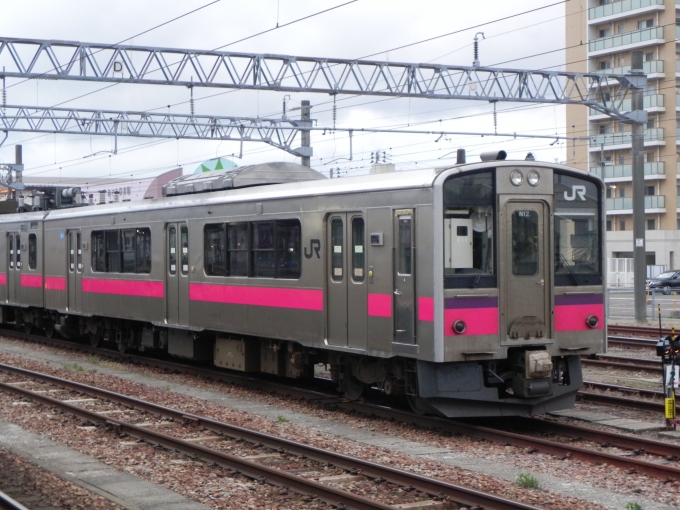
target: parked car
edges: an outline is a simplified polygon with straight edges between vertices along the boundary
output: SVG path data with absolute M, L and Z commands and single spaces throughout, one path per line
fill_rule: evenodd
M 653 278 L 646 280 L 647 287 L 650 289 L 661 289 L 664 295 L 668 295 L 672 292 L 680 292 L 680 270 L 673 270 L 664 272 Z

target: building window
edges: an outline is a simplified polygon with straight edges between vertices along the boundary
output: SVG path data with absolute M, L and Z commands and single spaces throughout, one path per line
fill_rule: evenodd
M 643 61 L 645 62 L 649 62 L 654 60 L 654 52 L 647 52 L 643 54 Z
M 612 222 L 611 220 L 607 220 L 606 223 L 606 229 L 607 231 L 611 231 L 612 229 Z
M 625 198 L 626 196 L 626 190 L 623 188 L 621 188 L 619 194 L 620 198 Z
M 604 28 L 606 29 L 600 29 L 599 32 L 599 38 L 601 38 L 608 37 L 610 34 L 610 29 L 608 28 Z
M 626 161 L 625 155 L 619 155 L 619 165 L 625 165 L 625 159 Z
M 648 219 L 646 222 L 647 231 L 648 230 L 655 230 L 655 219 Z
M 655 194 L 655 187 L 653 186 L 645 186 L 645 196 L 654 196 Z
M 677 221 L 676 226 L 676 227 L 679 231 L 680 229 L 680 218 L 677 218 L 676 223 Z
M 604 61 L 600 61 L 599 64 L 599 69 L 601 70 L 610 69 L 611 67 L 611 62 L 610 60 L 606 60 Z
M 611 132 L 611 126 L 608 124 L 599 124 L 598 129 L 599 134 L 606 134 Z
M 653 19 L 646 19 L 648 20 L 644 20 L 638 21 L 637 26 L 638 26 L 638 30 L 642 30 L 648 28 L 654 27 L 654 23 Z
M 619 34 L 623 34 L 624 32 L 624 25 L 618 25 L 617 29 L 617 33 Z
M 626 224 L 625 220 L 620 220 L 619 225 L 619 230 L 621 231 L 625 231 L 626 229 Z
M 607 187 L 606 190 L 606 198 L 614 198 L 613 195 L 613 188 L 609 187 Z

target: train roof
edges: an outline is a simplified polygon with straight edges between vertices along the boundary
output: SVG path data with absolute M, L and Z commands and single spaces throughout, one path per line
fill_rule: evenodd
M 440 173 L 454 174 L 495 167 L 538 166 L 548 168 L 557 168 L 586 175 L 592 175 L 587 172 L 562 165 L 531 161 L 517 160 L 503 160 L 505 161 L 479 162 L 418 170 L 413 170 L 331 179 L 303 180 L 279 184 L 259 185 L 224 190 L 165 197 L 134 202 L 124 202 L 64 209 L 13 214 L 0 216 L 0 222 L 13 222 L 66 219 L 72 216 L 89 217 L 94 216 L 199 206 L 216 205 L 239 202 L 252 202 L 335 194 L 350 194 L 407 189 L 430 188 Z

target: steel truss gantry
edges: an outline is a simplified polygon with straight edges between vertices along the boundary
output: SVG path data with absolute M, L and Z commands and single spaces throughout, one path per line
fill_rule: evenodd
M 299 120 L 189 115 L 166 113 L 132 112 L 123 111 L 35 107 L 6 105 L 0 108 L 0 131 L 33 132 L 162 138 L 244 141 L 257 141 L 266 143 L 297 156 L 310 155 L 311 147 L 292 148 L 292 144 L 301 127 L 311 126 L 311 122 Z
M 121 83 L 153 84 L 335 94 L 352 94 L 417 98 L 474 100 L 585 105 L 622 122 L 637 122 L 620 110 L 629 91 L 640 86 L 630 80 L 630 76 L 448 65 L 425 63 L 420 64 L 367 60 L 357 60 L 135 46 L 0 37 L 0 69 L 4 67 L 0 77 Z

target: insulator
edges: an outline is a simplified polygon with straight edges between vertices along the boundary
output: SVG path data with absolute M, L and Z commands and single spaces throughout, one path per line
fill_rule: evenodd
M 334 95 L 333 98 L 332 121 L 333 119 L 333 129 L 335 132 L 337 115 L 336 95 Z
M 478 61 L 479 60 L 478 55 L 478 42 L 476 39 L 474 42 L 474 61 Z

